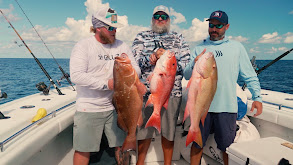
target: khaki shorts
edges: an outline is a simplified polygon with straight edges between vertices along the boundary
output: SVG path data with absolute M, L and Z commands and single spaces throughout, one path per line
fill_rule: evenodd
M 167 110 L 163 107 L 161 111 L 161 135 L 170 141 L 174 141 L 177 122 L 178 117 L 180 108 L 179 109 L 181 102 L 181 97 L 170 97 L 169 99 L 168 106 L 168 110 Z M 154 138 L 159 135 L 159 132 L 153 127 L 149 127 L 145 128 L 145 126 L 153 111 L 153 107 L 152 105 L 142 109 L 143 125 L 139 128 L 138 129 L 137 136 L 137 140 L 142 140 L 147 139 Z M 144 104 L 145 104 L 147 100 L 144 100 Z
M 73 148 L 78 151 L 83 152 L 98 152 L 100 149 L 100 145 L 102 137 L 104 131 L 110 147 L 115 147 L 122 146 L 126 136 L 126 133 L 117 126 L 117 114 L 115 110 L 112 111 L 100 112 L 82 112 L 76 111 L 74 116 L 73 139 Z

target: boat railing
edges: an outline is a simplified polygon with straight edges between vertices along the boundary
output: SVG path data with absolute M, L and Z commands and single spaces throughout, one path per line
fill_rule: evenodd
M 57 117 L 56 116 L 58 111 L 59 112 L 65 110 L 65 108 L 66 108 L 74 104 L 75 104 L 76 101 L 74 101 L 70 103 L 56 110 L 55 110 L 48 114 L 44 117 L 30 124 L 24 128 L 14 134 L 0 143 L 0 148 L 2 153 L 3 152 L 5 151 L 5 145 L 6 145 L 14 139 L 21 135 L 27 131 L 34 126 L 51 118 Z
M 293 110 L 293 107 L 287 106 L 282 104 L 270 102 L 268 101 L 262 101 L 262 102 L 270 105 L 277 106 L 279 110 L 282 110 L 282 108 L 285 108 Z M 292 99 L 290 98 L 288 98 L 286 99 L 292 101 Z M 250 99 L 248 100 L 252 101 L 254 100 Z

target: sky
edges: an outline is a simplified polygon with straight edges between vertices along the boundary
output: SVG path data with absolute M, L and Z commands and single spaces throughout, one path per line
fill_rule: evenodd
M 224 0 L 220 1 L 216 0 L 208 0 L 210 1 L 199 0 L 93 0 L 17 0 L 21 7 L 18 6 L 15 0 L 0 0 L 0 8 L 33 53 L 38 58 L 51 58 L 51 55 L 45 46 L 46 45 L 55 58 L 70 58 L 71 51 L 76 42 L 94 34 L 89 32 L 92 14 L 101 7 L 108 6 L 117 11 L 118 15 L 118 21 L 125 26 L 117 29 L 117 38 L 125 42 L 130 46 L 137 34 L 141 31 L 150 29 L 152 14 L 154 8 L 159 5 L 169 6 L 171 22 L 171 30 L 176 31 L 182 34 L 189 45 L 192 53 L 193 48 L 203 40 L 208 37 L 208 23 L 207 19 L 213 11 L 222 10 L 228 14 L 230 27 L 226 32 L 226 36 L 230 39 L 240 41 L 246 49 L 250 58 L 256 56 L 256 60 L 271 60 L 276 58 L 288 50 L 293 48 L 293 0 Z M 30 53 L 23 44 L 0 12 L 0 58 L 32 58 Z M 25 13 L 45 43 L 39 37 L 22 11 L 22 7 Z M 293 60 L 293 51 L 282 59 L 286 60 Z

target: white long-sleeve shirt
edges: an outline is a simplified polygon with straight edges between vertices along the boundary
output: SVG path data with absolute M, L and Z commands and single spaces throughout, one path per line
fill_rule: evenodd
M 113 71 L 114 61 L 115 57 L 119 56 L 123 53 L 126 53 L 130 59 L 132 65 L 140 77 L 141 72 L 139 67 L 134 58 L 131 50 L 126 44 L 119 40 L 116 40 L 114 44 L 102 44 L 96 40 L 95 36 L 91 36 L 78 42 L 74 47 L 71 54 L 70 61 L 70 73 L 72 82 L 76 84 L 77 95 L 76 102 L 77 107 L 77 111 L 88 112 L 100 112 L 109 111 L 114 109 L 112 102 L 113 91 L 108 89 L 108 80 L 113 78 Z

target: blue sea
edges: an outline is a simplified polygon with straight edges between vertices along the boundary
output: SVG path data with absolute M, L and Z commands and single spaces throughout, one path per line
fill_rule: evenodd
M 1 104 L 39 92 L 36 87 L 36 84 L 40 82 L 45 82 L 46 85 L 49 86 L 50 82 L 33 58 L 0 58 L 0 87 L 1 91 L 7 93 L 8 98 L 4 99 L 0 99 L 0 104 Z M 259 78 L 261 86 L 261 88 L 276 91 L 288 93 L 293 94 L 293 78 L 292 74 L 293 66 L 293 60 L 280 60 L 275 63 L 259 74 Z M 52 78 L 57 85 L 56 80 L 61 80 L 62 74 L 57 65 L 54 59 L 39 59 L 42 65 Z M 56 59 L 58 63 L 63 69 L 67 73 L 69 73 L 69 59 Z M 268 60 L 257 60 L 256 63 L 259 69 L 272 61 Z M 59 87 L 69 86 L 68 82 L 64 79 Z M 53 87 L 51 90 L 55 90 Z M 240 85 L 242 83 L 239 81 Z
M 48 87 L 50 83 L 48 79 L 37 64 L 33 58 L 0 58 L 0 87 L 1 91 L 7 93 L 8 97 L 9 98 L 3 99 L 0 98 L 0 105 L 10 101 L 24 97 L 33 94 L 40 92 L 36 89 L 36 84 L 40 82 L 44 82 Z M 261 88 L 270 90 L 283 92 L 293 94 L 293 77 L 291 72 L 293 69 L 293 60 L 280 60 L 272 65 L 268 68 L 259 74 L 259 78 L 261 86 Z M 116 164 L 114 157 L 114 148 L 108 148 L 107 140 L 103 136 L 101 146 L 101 151 L 96 153 L 91 153 L 90 164 L 100 165 L 105 164 Z M 56 80 L 61 80 L 62 74 L 57 65 L 54 59 L 39 59 L 42 65 L 52 78 L 57 85 Z M 67 73 L 69 73 L 69 59 L 56 59 L 58 63 L 63 69 Z M 260 68 L 264 66 L 270 62 L 270 60 L 260 60 L 256 61 L 257 66 Z M 62 79 L 60 88 L 65 86 L 69 86 L 68 82 Z M 52 86 L 50 90 L 55 90 Z M 241 85 L 241 81 L 237 82 Z

